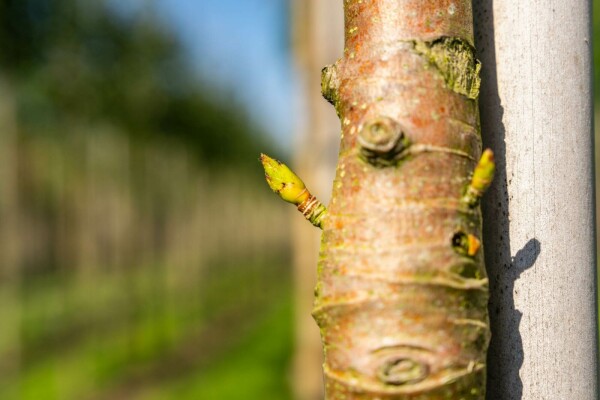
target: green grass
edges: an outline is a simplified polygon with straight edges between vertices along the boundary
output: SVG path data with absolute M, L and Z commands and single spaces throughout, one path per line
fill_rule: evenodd
M 171 399 L 202 399 L 243 400 L 259 399 L 284 400 L 292 398 L 289 385 L 289 368 L 292 349 L 292 320 L 291 299 L 287 298 L 284 303 L 274 308 L 268 316 L 248 334 L 241 337 L 239 343 L 207 369 L 197 371 L 167 386 L 140 397 L 148 400 Z
M 286 370 L 291 350 L 292 325 L 288 273 L 273 261 L 247 261 L 212 264 L 210 274 L 193 278 L 187 277 L 169 287 L 160 268 L 138 269 L 130 276 L 99 275 L 90 280 L 55 279 L 22 288 L 18 298 L 12 298 L 12 307 L 16 307 L 19 336 L 2 340 L 4 351 L 16 351 L 19 356 L 13 364 L 13 371 L 0 375 L 0 399 L 31 400 L 108 399 L 122 398 L 133 399 L 196 399 L 201 398 L 230 399 L 289 399 Z M 4 313 L 9 313 L 5 303 Z

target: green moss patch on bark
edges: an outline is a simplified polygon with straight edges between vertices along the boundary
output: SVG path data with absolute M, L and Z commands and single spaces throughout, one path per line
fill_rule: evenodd
M 471 99 L 476 100 L 479 94 L 480 84 L 479 72 L 481 68 L 481 64 L 475 57 L 473 47 L 465 41 L 459 38 L 444 37 L 432 42 L 414 40 L 414 48 L 416 52 L 423 56 L 433 65 L 439 70 L 449 88 L 458 93 L 462 94 Z

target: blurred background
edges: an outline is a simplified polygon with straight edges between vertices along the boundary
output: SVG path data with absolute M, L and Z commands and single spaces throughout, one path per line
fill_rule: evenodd
M 334 169 L 338 130 L 335 112 L 319 96 L 319 69 L 342 53 L 341 6 L 337 3 L 300 0 L 1 0 L 0 15 L 0 399 L 281 399 L 321 397 L 320 347 L 316 328 L 310 317 L 319 232 L 277 199 L 265 184 L 258 156 L 263 151 L 305 170 L 314 190 L 326 201 Z M 333 126 L 326 141 L 315 122 L 324 109 Z M 318 141 L 309 145 L 305 133 L 310 129 Z M 298 331 L 300 314 L 309 331 Z M 308 263 L 303 270 L 292 267 L 299 262 Z M 319 14 L 319 28 L 310 21 Z M 295 290 L 294 277 L 304 283 Z M 295 352 L 299 342 L 308 350 Z
M 335 0 L 0 0 L 0 399 L 289 399 L 310 400 L 321 399 L 321 351 L 317 329 L 310 316 L 320 233 L 268 190 L 257 158 L 264 151 L 292 165 L 323 202 L 327 202 L 335 168 L 339 123 L 332 107 L 320 98 L 320 69 L 343 54 L 341 2 Z M 600 10 L 594 7 L 594 38 L 600 37 Z M 596 68 L 595 93 L 600 95 L 600 76 Z M 595 51 L 595 63 L 600 66 L 600 51 Z

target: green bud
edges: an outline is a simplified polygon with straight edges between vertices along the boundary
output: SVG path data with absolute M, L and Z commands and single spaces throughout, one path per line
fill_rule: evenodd
M 484 193 L 488 189 L 492 182 L 495 171 L 495 165 L 493 152 L 489 149 L 486 149 L 483 153 L 480 160 L 475 169 L 473 175 L 471 186 L 480 193 Z
M 301 179 L 295 174 L 283 163 L 264 154 L 261 154 L 260 159 L 261 162 L 265 171 L 265 177 L 271 189 L 278 194 L 285 201 L 296 205 L 300 204 L 308 198 L 310 194 Z
M 479 201 L 492 182 L 495 171 L 495 167 L 494 154 L 490 149 L 486 149 L 483 153 L 475 169 L 470 183 L 462 200 L 468 207 L 473 208 L 479 204 Z

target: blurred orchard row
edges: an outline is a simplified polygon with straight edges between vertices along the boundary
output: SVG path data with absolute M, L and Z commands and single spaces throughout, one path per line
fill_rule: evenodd
M 149 5 L 132 14 L 121 13 L 105 1 L 47 0 L 6 0 L 0 6 L 0 399 L 94 399 L 177 398 L 182 399 L 289 398 L 288 381 L 285 377 L 291 346 L 291 316 L 288 236 L 281 225 L 283 208 L 274 207 L 261 175 L 257 155 L 271 147 L 236 102 L 221 103 L 198 79 L 175 36 Z

